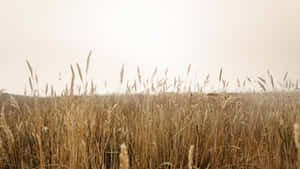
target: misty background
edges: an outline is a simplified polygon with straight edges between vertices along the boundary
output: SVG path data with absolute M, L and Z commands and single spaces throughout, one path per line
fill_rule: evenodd
M 266 70 L 270 70 L 276 81 L 281 80 L 285 72 L 289 72 L 289 77 L 294 80 L 298 79 L 300 75 L 298 68 L 300 49 L 300 1 L 294 0 L 197 0 L 116 0 L 28 0 L 24 1 L 11 0 L 0 2 L 0 75 L 1 79 L 0 88 L 5 88 L 9 92 L 22 94 L 25 86 L 29 89 L 28 80 L 29 72 L 24 61 L 28 59 L 39 77 L 41 88 L 46 83 L 52 84 L 58 89 L 64 88 L 65 83 L 70 83 L 71 73 L 69 65 L 79 63 L 84 68 L 89 50 L 93 50 L 91 61 L 89 79 L 93 79 L 97 84 L 99 92 L 103 92 L 105 79 L 112 91 L 118 86 L 121 64 L 125 64 L 125 80 L 132 80 L 136 79 L 136 68 L 139 64 L 143 77 L 149 77 L 156 66 L 161 74 L 168 68 L 170 78 L 178 75 L 185 76 L 188 64 L 192 64 L 191 79 L 203 81 L 208 72 L 212 78 L 217 79 L 220 68 L 224 69 L 224 78 L 234 82 L 237 77 L 243 79 L 247 76 L 254 78 L 258 76 L 266 77 Z M 58 80 L 60 73 L 62 80 Z

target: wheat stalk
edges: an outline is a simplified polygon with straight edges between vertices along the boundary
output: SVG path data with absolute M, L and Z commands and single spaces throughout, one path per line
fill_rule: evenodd
M 70 89 L 70 93 L 71 91 L 70 95 L 72 96 L 74 93 L 74 85 L 75 77 L 75 73 L 72 65 L 69 67 L 71 68 L 72 76 L 71 84 Z
M 264 84 L 259 81 L 257 81 L 259 85 L 263 90 L 264 91 L 266 91 L 266 89 L 264 85 Z
M 90 95 L 94 95 L 96 91 L 96 83 L 95 85 L 93 80 L 91 80 L 91 84 Z
M 51 95 L 52 97 L 55 96 L 55 91 L 53 85 L 51 85 Z
M 87 58 L 86 69 L 86 76 L 88 73 L 90 61 L 90 58 L 92 54 L 92 50 L 90 50 Z
M 120 160 L 120 167 L 118 168 L 123 169 L 129 169 L 129 160 L 128 151 L 126 146 L 124 142 L 122 145 L 121 143 L 120 149 L 121 147 L 121 151 L 119 156 Z
M 35 79 L 37 86 L 39 82 L 37 73 L 35 73 Z
M 219 75 L 219 82 L 223 81 L 222 80 L 222 77 L 223 71 L 221 67 Z
M 81 82 L 83 83 L 83 78 L 82 73 L 80 67 L 80 66 L 77 62 L 76 64 L 77 68 Z
M 35 133 L 33 133 L 36 138 L 37 140 L 39 151 L 39 153 L 40 167 L 41 165 L 40 169 L 44 169 L 45 159 L 44 153 L 43 150 L 42 141 L 40 135 L 37 133 L 34 134 Z
M 226 80 L 222 79 L 223 88 L 226 88 L 227 85 Z
M 272 75 L 268 76 L 270 77 L 271 84 L 273 89 L 275 88 L 274 80 Z
M 168 68 L 166 68 L 165 73 L 165 77 L 167 77 L 168 73 Z
M 207 74 L 204 82 L 204 86 L 206 86 L 209 82 L 210 75 L 208 74 Z
M 12 153 L 14 151 L 14 147 L 13 147 L 15 140 L 14 136 L 7 123 L 5 118 L 4 111 L 4 105 L 2 105 L 0 115 L 0 128 L 5 134 L 7 139 L 7 143 L 6 144 L 8 148 L 8 153 Z M 2 141 L 0 141 L 0 147 L 4 146 L 2 145 Z
M 30 76 L 29 79 L 29 83 L 31 91 L 33 92 L 33 84 Z
M 30 72 L 31 76 L 32 78 L 33 76 L 33 72 L 32 67 L 29 61 L 27 60 L 26 59 L 26 63 Z
M 237 85 L 239 89 L 241 87 L 241 83 L 238 77 L 237 80 Z
M 158 68 L 156 66 L 155 69 L 153 73 L 152 74 L 151 78 L 151 82 L 153 82 L 158 70 Z
M 189 150 L 188 159 L 188 167 L 189 169 L 193 169 L 193 159 L 194 149 L 194 145 L 191 145 Z
M 143 83 L 142 82 L 141 76 L 140 67 L 138 65 L 137 70 L 137 72 L 139 84 Z
M 266 84 L 266 80 L 261 77 L 257 77 L 259 80 L 265 84 Z
M 124 76 L 124 65 L 123 63 L 121 68 L 120 75 L 120 84 L 122 85 L 123 84 Z
M 273 90 L 275 87 L 274 80 L 272 75 L 269 70 L 267 70 L 267 74 L 270 80 L 270 82 L 272 86 Z
M 48 92 L 48 84 L 47 82 L 45 89 L 45 96 L 47 96 Z
M 297 167 L 300 168 L 300 124 L 296 123 L 295 125 L 294 123 L 294 139 L 297 150 Z
M 20 112 L 21 112 L 21 109 L 16 99 L 11 95 L 8 96 L 10 96 L 10 100 L 8 101 L 10 101 L 10 105 L 16 109 Z
M 252 81 L 250 77 L 246 77 L 248 81 L 248 82 L 252 82 Z
M 187 75 L 188 77 L 191 70 L 191 64 L 189 64 L 187 71 Z
M 283 81 L 287 81 L 286 80 L 288 76 L 288 72 L 286 72 L 283 78 Z

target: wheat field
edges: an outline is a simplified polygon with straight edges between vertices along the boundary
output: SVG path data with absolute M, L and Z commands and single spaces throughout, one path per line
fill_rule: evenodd
M 120 84 L 126 87 L 126 92 L 117 94 L 101 95 L 95 94 L 96 86 L 86 80 L 85 76 L 88 72 L 89 59 L 91 54 L 89 54 L 85 71 L 83 72 L 77 64 L 77 71 L 71 65 L 72 81 L 61 94 L 57 94 L 54 89 L 46 85 L 43 98 L 38 88 L 38 77 L 33 74 L 31 64 L 27 62 L 30 74 L 29 81 L 31 94 L 27 96 L 10 95 L 1 91 L 0 102 L 1 109 L 0 124 L 0 169 L 30 169 L 34 168 L 43 169 L 130 169 L 291 169 L 297 168 L 298 147 L 299 127 L 297 123 L 300 110 L 300 93 L 294 90 L 287 92 L 279 91 L 231 93 L 227 92 L 215 93 L 205 93 L 201 91 L 190 91 L 188 86 L 180 91 L 178 85 L 183 88 L 184 84 L 174 83 L 174 92 L 169 92 L 167 83 L 159 80 L 143 88 L 142 76 L 138 72 L 137 81 L 130 86 L 124 82 L 124 66 L 122 66 L 120 74 Z M 268 91 L 266 79 L 259 77 L 257 83 L 262 91 Z M 75 77 L 79 78 L 82 84 L 82 89 L 74 90 Z M 284 77 L 285 86 L 298 89 L 298 82 L 293 84 Z M 224 88 L 229 83 L 222 78 L 222 68 L 218 79 Z M 269 73 L 270 88 L 276 88 L 272 77 Z M 135 92 L 136 88 L 142 88 L 142 92 Z M 187 74 L 191 70 L 189 65 Z M 153 78 L 157 72 L 153 71 Z M 295 123 L 295 132 L 293 127 Z

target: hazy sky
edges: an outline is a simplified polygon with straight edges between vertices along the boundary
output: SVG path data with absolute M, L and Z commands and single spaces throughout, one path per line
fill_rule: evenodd
M 0 75 L 1 79 L 0 88 L 4 88 L 11 92 L 22 93 L 29 75 L 25 62 L 27 58 L 38 73 L 42 84 L 49 82 L 58 88 L 69 82 L 70 74 L 70 64 L 80 63 L 83 67 L 89 50 L 93 49 L 90 77 L 94 79 L 99 87 L 103 87 L 104 80 L 108 80 L 108 85 L 116 85 L 119 80 L 119 72 L 122 64 L 125 64 L 125 74 L 131 80 L 136 73 L 136 66 L 140 65 L 143 74 L 148 77 L 156 65 L 161 73 L 168 66 L 170 75 L 185 74 L 187 66 L 191 63 L 194 78 L 203 79 L 207 73 L 216 78 L 220 68 L 223 67 L 225 78 L 230 79 L 248 76 L 253 77 L 257 75 L 264 76 L 269 68 L 276 78 L 281 78 L 287 70 L 293 79 L 300 77 L 298 66 L 300 62 L 300 0 L 156 0 L 25 0 L 9 0 L 0 2 Z M 63 81 L 58 80 L 61 71 Z

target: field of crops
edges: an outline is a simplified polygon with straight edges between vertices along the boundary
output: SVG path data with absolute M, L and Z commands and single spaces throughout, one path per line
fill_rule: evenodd
M 130 168 L 134 169 L 147 168 L 221 168 L 260 168 L 264 169 L 285 168 L 295 169 L 297 162 L 297 150 L 294 140 L 293 125 L 297 120 L 300 110 L 300 94 L 296 92 L 280 93 L 208 94 L 186 93 L 188 94 L 164 93 L 154 95 L 138 94 L 98 96 L 73 96 L 51 97 L 45 98 L 12 96 L 2 93 L 1 100 L 1 127 L 0 168 L 93 168 Z M 124 152 L 120 154 L 122 145 Z
M 81 169 L 85 168 L 94 169 L 104 168 L 109 169 L 156 169 L 160 168 L 173 169 L 241 169 L 293 169 L 297 168 L 300 144 L 300 126 L 298 117 L 300 113 L 300 94 L 298 90 L 298 82 L 293 83 L 287 80 L 287 73 L 284 77 L 281 85 L 286 87 L 289 91 L 268 90 L 277 88 L 272 75 L 268 72 L 269 82 L 263 78 L 259 77 L 255 81 L 263 92 L 254 92 L 232 93 L 227 92 L 213 93 L 203 93 L 202 90 L 194 91 L 187 85 L 177 80 L 171 85 L 164 79 L 157 80 L 153 83 L 156 72 L 155 70 L 151 78 L 152 83 L 143 81 L 138 68 L 137 73 L 137 81 L 131 85 L 125 84 L 126 92 L 106 95 L 95 95 L 96 86 L 86 80 L 89 62 L 89 56 L 85 73 L 80 70 L 80 65 L 76 65 L 82 88 L 75 89 L 75 71 L 71 65 L 72 81 L 59 96 L 53 88 L 46 85 L 42 98 L 39 88 L 38 77 L 33 74 L 31 65 L 27 62 L 30 74 L 29 81 L 31 94 L 29 96 L 11 95 L 0 91 L 0 169 L 30 169 L 34 168 L 45 169 Z M 223 79 L 221 69 L 219 79 L 224 89 L 229 83 Z M 120 73 L 120 84 L 124 86 L 124 65 Z M 187 76 L 192 67 L 188 66 Z M 137 90 L 137 86 L 142 88 L 142 92 Z M 168 92 L 173 84 L 173 92 Z M 237 85 L 241 86 L 239 79 Z M 209 79 L 207 77 L 204 86 Z M 254 81 L 248 78 L 248 82 Z

